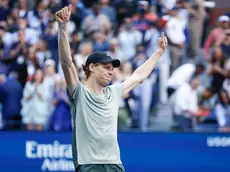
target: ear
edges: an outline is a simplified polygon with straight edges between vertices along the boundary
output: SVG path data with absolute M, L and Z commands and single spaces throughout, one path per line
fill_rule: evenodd
M 92 63 L 90 64 L 89 65 L 89 70 L 90 72 L 94 72 L 95 68 L 94 64 Z

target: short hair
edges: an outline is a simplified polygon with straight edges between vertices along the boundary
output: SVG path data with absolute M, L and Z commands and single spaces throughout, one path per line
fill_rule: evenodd
M 86 79 L 88 79 L 90 75 L 90 73 L 89 66 L 86 66 L 82 64 L 82 68 L 86 77 Z
M 89 69 L 89 65 L 91 64 L 87 65 L 87 66 L 82 64 L 82 67 L 86 77 L 86 79 L 88 79 L 91 73 Z M 100 63 L 95 63 L 94 66 L 98 66 L 99 64 Z
M 204 70 L 205 68 L 204 64 L 200 63 L 197 63 L 196 66 L 196 68 L 200 68 Z

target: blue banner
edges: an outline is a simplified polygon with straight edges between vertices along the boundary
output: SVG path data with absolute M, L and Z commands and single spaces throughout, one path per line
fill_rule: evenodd
M 183 133 L 142 133 L 129 132 L 125 133 L 119 133 L 119 142 L 121 153 L 121 158 L 124 166 L 127 172 L 153 172 L 157 171 L 170 172 L 194 172 L 226 172 L 230 171 L 230 162 L 229 158 L 230 152 L 230 134 Z M 65 172 L 74 170 L 71 151 L 71 133 L 27 132 L 0 132 L 0 172 L 13 172 L 17 171 L 26 172 L 36 172 L 53 171 L 51 172 L 61 171 Z

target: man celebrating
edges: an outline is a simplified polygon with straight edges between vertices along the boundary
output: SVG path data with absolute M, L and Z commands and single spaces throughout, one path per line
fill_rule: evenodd
M 120 98 L 126 95 L 134 88 L 145 80 L 150 74 L 159 58 L 162 56 L 167 46 L 167 40 L 163 32 L 158 42 L 159 48 L 145 63 L 135 70 L 131 77 L 122 83 L 114 85 L 108 86 L 111 80 L 113 73 L 113 68 L 119 67 L 120 63 L 119 59 L 113 59 L 107 54 L 103 52 L 95 52 L 89 55 L 84 66 L 83 65 L 86 77 L 86 81 L 84 85 L 78 80 L 77 71 L 74 65 L 70 50 L 67 31 L 67 22 L 69 21 L 71 13 L 71 5 L 67 6 L 62 9 L 55 14 L 58 25 L 58 45 L 60 61 L 64 74 L 67 85 L 68 94 L 70 102 L 73 128 L 72 150 L 74 166 L 78 172 L 123 172 L 125 171 L 120 159 L 120 153 L 117 138 L 117 121 Z

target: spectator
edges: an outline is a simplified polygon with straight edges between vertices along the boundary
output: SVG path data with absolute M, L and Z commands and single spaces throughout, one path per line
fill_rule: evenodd
M 227 76 L 224 81 L 223 84 L 223 89 L 226 90 L 230 98 L 230 70 L 228 67 L 227 72 Z
M 162 103 L 166 103 L 167 101 L 167 80 L 168 80 L 171 60 L 170 59 L 169 52 L 167 49 L 164 54 L 158 62 L 159 74 L 159 101 Z M 160 35 L 160 33 L 157 27 L 157 23 L 152 23 L 150 29 L 146 31 L 144 41 L 146 43 L 144 43 L 146 50 L 147 56 L 149 57 L 155 52 L 157 48 L 158 38 Z
M 49 14 L 49 10 L 47 10 L 47 6 L 48 4 L 44 1 L 46 0 L 36 0 L 35 8 L 32 10 L 28 11 L 27 18 L 30 29 L 31 28 L 36 29 L 41 35 L 42 31 L 44 31 L 46 24 L 47 26 Z
M 167 14 L 167 12 L 173 9 L 173 7 L 175 7 L 177 0 L 161 0 L 159 4 L 160 9 L 159 13 L 161 15 L 159 16 Z
M 8 29 L 9 32 L 15 32 L 17 29 L 17 23 L 16 23 L 19 18 L 19 12 L 18 8 L 13 8 L 10 15 L 7 17 Z
M 200 50 L 202 38 L 204 21 L 205 19 L 205 15 L 204 0 L 191 0 L 190 3 L 187 1 L 185 2 L 185 6 L 189 13 L 189 35 L 190 39 L 188 51 L 188 57 L 193 57 L 191 58 L 198 57 L 200 54 Z
M 171 60 L 171 68 L 170 73 L 172 73 L 176 68 L 180 66 L 182 62 L 183 50 L 185 43 L 185 36 L 182 23 L 181 22 L 178 18 L 178 7 L 174 7 L 169 13 L 170 17 L 166 25 L 166 35 L 168 36 L 169 46 L 169 53 Z
M 9 0 L 5 0 L 1 2 L 0 5 L 0 21 L 6 21 L 7 19 L 7 17 L 10 13 L 11 8 L 9 8 Z
M 70 21 L 74 22 L 75 27 L 78 32 L 81 28 L 81 25 L 84 18 L 85 13 L 85 9 L 83 5 L 81 5 L 81 1 L 79 0 L 68 0 L 71 5 L 72 3 L 71 16 Z
M 72 39 L 71 40 L 70 46 L 72 50 L 73 48 L 74 54 L 76 54 L 78 53 L 78 51 L 80 43 L 80 39 L 78 33 L 79 32 L 74 31 L 71 36 Z
M 229 22 L 230 20 L 228 16 L 220 16 L 218 19 L 218 21 L 220 25 L 220 27 L 218 27 L 211 31 L 209 35 L 208 36 L 207 40 L 205 41 L 204 50 L 204 56 L 206 60 L 210 59 L 210 51 L 209 49 L 213 47 L 214 46 L 215 46 L 222 40 L 223 40 L 225 34 L 225 30 L 228 29 L 229 29 Z
M 55 62 L 57 64 L 59 63 L 58 58 L 58 53 L 57 49 L 58 45 L 58 40 L 56 24 L 57 24 L 54 20 L 50 20 L 47 27 L 46 28 L 45 33 L 44 31 L 43 39 L 46 41 L 48 50 L 51 52 L 51 56 L 52 58 Z M 56 71 L 58 66 L 59 65 L 56 65 Z
M 202 73 L 203 73 L 204 69 L 205 69 L 203 64 L 199 64 L 193 65 L 195 64 L 186 63 L 188 64 L 184 64 L 177 68 L 172 74 L 168 80 L 168 86 L 167 90 L 169 98 L 178 88 L 179 88 L 186 83 L 188 83 L 193 77 L 197 77 L 198 76 Z
M 137 98 L 135 106 L 135 112 L 134 116 L 137 117 L 139 124 L 140 125 L 138 125 L 141 130 L 142 131 L 146 131 L 148 130 L 149 120 L 149 116 L 151 101 L 151 96 L 153 82 L 152 81 L 149 76 L 141 85 L 140 85 L 133 90 L 133 92 Z M 136 56 L 134 57 L 133 62 L 134 70 L 137 68 L 146 61 L 147 57 L 145 53 L 141 52 L 137 52 Z
M 31 28 L 28 27 L 28 20 L 27 22 L 26 18 L 21 18 L 17 20 L 17 24 L 18 34 L 20 30 L 24 30 L 25 35 L 25 39 L 28 44 L 32 45 L 36 44 L 39 40 L 40 33 L 35 29 Z
M 31 80 L 33 76 L 35 73 L 36 69 L 40 68 L 38 61 L 36 57 L 36 51 L 35 47 L 29 47 L 28 52 L 28 57 L 26 58 L 27 70 L 28 76 L 28 80 Z
M 93 51 L 93 44 L 90 42 L 82 42 L 79 47 L 79 53 L 75 55 L 74 54 L 74 59 L 76 67 L 79 73 L 79 77 L 81 81 L 82 80 L 86 77 L 84 77 L 84 72 L 82 66 L 84 63 L 85 65 L 85 62 L 89 54 L 91 54 Z
M 109 49 L 109 42 L 105 39 L 105 35 L 103 33 L 99 32 L 95 32 L 93 35 L 93 47 L 94 51 L 108 51 Z
M 120 102 L 118 113 L 118 129 L 120 130 L 124 130 L 129 128 L 129 123 L 128 123 L 130 114 L 130 110 L 126 100 L 128 99 L 129 95 L 127 95 L 127 96 L 121 99 Z M 111 82 L 113 83 L 111 84 L 118 84 L 124 81 L 124 76 L 120 68 L 116 68 L 114 70 L 114 74 Z M 126 67 L 124 66 L 129 67 L 125 65 L 126 64 L 127 64 L 126 62 L 123 66 Z M 128 67 L 127 70 L 129 70 Z M 127 75 L 129 75 L 128 72 Z
M 66 87 L 64 78 L 60 77 L 58 78 L 56 78 L 55 87 L 55 88 L 53 91 L 53 98 L 52 102 L 55 107 L 54 112 L 53 112 L 50 120 L 49 129 L 53 131 L 70 131 L 71 129 L 71 117 L 69 103 L 68 98 L 66 92 Z
M 148 1 L 146 0 L 141 0 L 137 2 L 138 6 L 139 9 L 143 9 L 145 10 L 145 14 L 144 18 L 148 21 L 152 23 L 157 21 L 158 17 L 157 15 L 150 10 L 150 6 Z
M 119 42 L 117 38 L 112 38 L 109 43 L 110 47 L 108 53 L 109 53 L 111 57 L 119 59 L 121 62 L 125 62 L 125 59 L 122 58 L 124 58 L 121 51 L 119 46 Z
M 225 78 L 227 75 L 227 67 L 228 61 L 224 56 L 223 52 L 221 48 L 215 48 L 213 54 L 213 55 L 208 65 L 207 70 L 208 75 L 210 75 L 212 76 L 211 87 L 213 88 L 214 92 L 215 93 L 216 93 L 222 88 L 223 82 Z
M 125 22 L 121 27 L 120 29 L 121 29 L 118 35 L 118 38 L 121 52 L 124 60 L 128 60 L 132 58 L 135 55 L 136 51 L 136 46 L 142 42 L 142 36 L 141 32 L 138 31 L 133 29 L 132 25 L 131 21 L 132 22 L 131 18 L 127 18 L 126 17 Z
M 0 39 L 2 42 L 2 48 L 1 46 L 2 52 L 2 56 L 0 58 L 2 59 L 0 60 L 5 59 L 9 56 L 10 50 L 10 49 L 13 43 L 17 41 L 17 39 L 14 34 L 13 34 L 9 32 L 8 33 L 7 27 L 7 23 L 5 22 L 0 22 Z
M 160 37 L 160 33 L 157 28 L 156 23 L 152 23 L 151 22 L 150 27 L 146 32 L 144 38 L 144 44 L 146 47 L 146 52 L 149 57 L 156 51 L 158 44 L 157 46 L 159 35 Z
M 220 46 L 223 51 L 225 56 L 229 59 L 230 57 L 230 29 L 226 29 L 228 30 L 225 30 L 225 35 L 224 39 L 216 46 Z
M 230 100 L 228 94 L 225 90 L 221 89 L 223 90 L 220 90 L 218 96 L 219 94 L 219 101 L 216 106 L 215 109 L 215 114 L 216 114 L 219 127 L 219 130 L 222 132 L 230 132 Z
M 113 27 L 114 25 L 115 27 L 116 19 L 116 9 L 112 6 L 110 6 L 110 0 L 100 0 L 101 7 L 101 11 L 100 11 L 101 13 L 106 15 L 109 19 Z
M 57 2 L 59 1 L 54 0 L 49 0 L 48 9 L 50 9 L 52 13 L 53 14 L 54 14 L 59 10 L 61 9 L 61 4 Z
M 2 90 L 1 96 L 0 96 L 2 100 L 3 118 L 4 125 L 3 129 L 8 130 L 19 130 L 21 127 L 21 115 L 20 117 L 21 104 L 22 92 L 23 90 L 21 85 L 17 79 L 18 75 L 19 74 L 15 71 L 12 71 L 9 75 L 6 80 L 2 86 L 1 90 Z
M 10 59 L 16 59 L 21 55 L 26 54 L 27 49 L 29 46 L 29 45 L 26 40 L 25 37 L 25 31 L 23 30 L 19 30 L 18 33 L 18 41 L 13 44 L 10 52 Z
M 136 109 L 137 101 L 136 103 L 137 98 L 133 91 L 132 91 L 122 99 L 121 98 L 121 102 L 118 114 L 119 114 L 118 119 L 119 123 L 120 122 L 119 126 L 120 128 L 118 129 L 126 129 L 130 127 L 135 128 L 139 127 L 138 120 L 139 117 L 137 113 L 135 113 Z M 115 71 L 115 76 L 119 82 L 121 82 L 129 78 L 133 72 L 133 68 L 131 63 L 127 61 L 121 64 L 121 70 L 119 70 L 118 75 Z
M 124 24 L 126 18 L 128 18 L 132 17 L 134 13 L 135 13 L 137 8 L 136 9 L 136 5 L 135 1 L 125 0 L 120 0 L 116 2 L 115 2 L 117 14 L 117 20 L 119 28 L 123 22 Z
M 139 9 L 138 9 L 135 15 L 132 20 L 132 27 L 136 30 L 140 31 L 142 34 L 142 41 L 143 41 L 145 33 L 149 28 L 149 21 L 145 19 L 145 15 L 146 13 L 145 9 L 141 8 Z
M 49 93 L 49 89 L 47 89 L 45 84 L 43 81 L 44 75 L 42 70 L 41 69 L 37 69 L 34 76 L 33 80 L 27 82 L 25 88 L 23 92 L 22 107 L 21 113 L 22 117 L 23 124 L 27 125 L 26 126 L 26 130 L 31 130 L 35 129 L 36 131 L 40 131 L 44 130 L 48 121 L 49 113 L 48 109 L 49 103 L 47 102 Z
M 200 110 L 207 111 L 209 112 L 214 108 L 216 99 L 213 93 L 214 91 L 211 87 L 210 88 L 206 88 L 202 93 L 199 99 L 199 106 Z
M 39 66 L 43 68 L 44 66 L 45 61 L 52 58 L 52 56 L 50 55 L 52 55 L 48 48 L 47 42 L 45 40 L 41 39 L 40 39 L 36 45 L 36 59 L 38 60 Z
M 27 16 L 28 12 L 27 4 L 27 0 L 19 0 L 17 5 L 16 5 L 19 10 L 19 14 L 20 18 L 25 18 Z
M 176 92 L 175 95 L 174 109 L 175 115 L 175 119 L 179 126 L 182 131 L 189 131 L 193 130 L 193 120 L 192 122 L 193 117 L 195 117 L 198 111 L 198 99 L 196 90 L 199 85 L 199 80 L 196 78 L 194 78 L 188 83 L 183 84 Z
M 111 28 L 111 24 L 109 18 L 104 14 L 100 13 L 100 4 L 98 2 L 94 2 L 92 7 L 93 11 L 93 14 L 91 14 L 85 17 L 84 21 L 82 26 L 84 30 L 84 33 L 85 37 L 90 38 L 95 31 L 100 31 L 107 36 L 109 33 Z
M 55 86 L 55 80 L 58 75 L 59 74 L 56 74 L 55 70 L 56 66 L 55 61 L 51 59 L 49 59 L 45 61 L 44 72 L 45 73 L 44 78 L 44 83 L 47 90 L 48 88 L 48 93 L 47 97 L 49 105 L 48 107 L 49 109 L 49 114 L 51 115 L 53 112 L 54 108 L 52 102 L 53 94 Z

